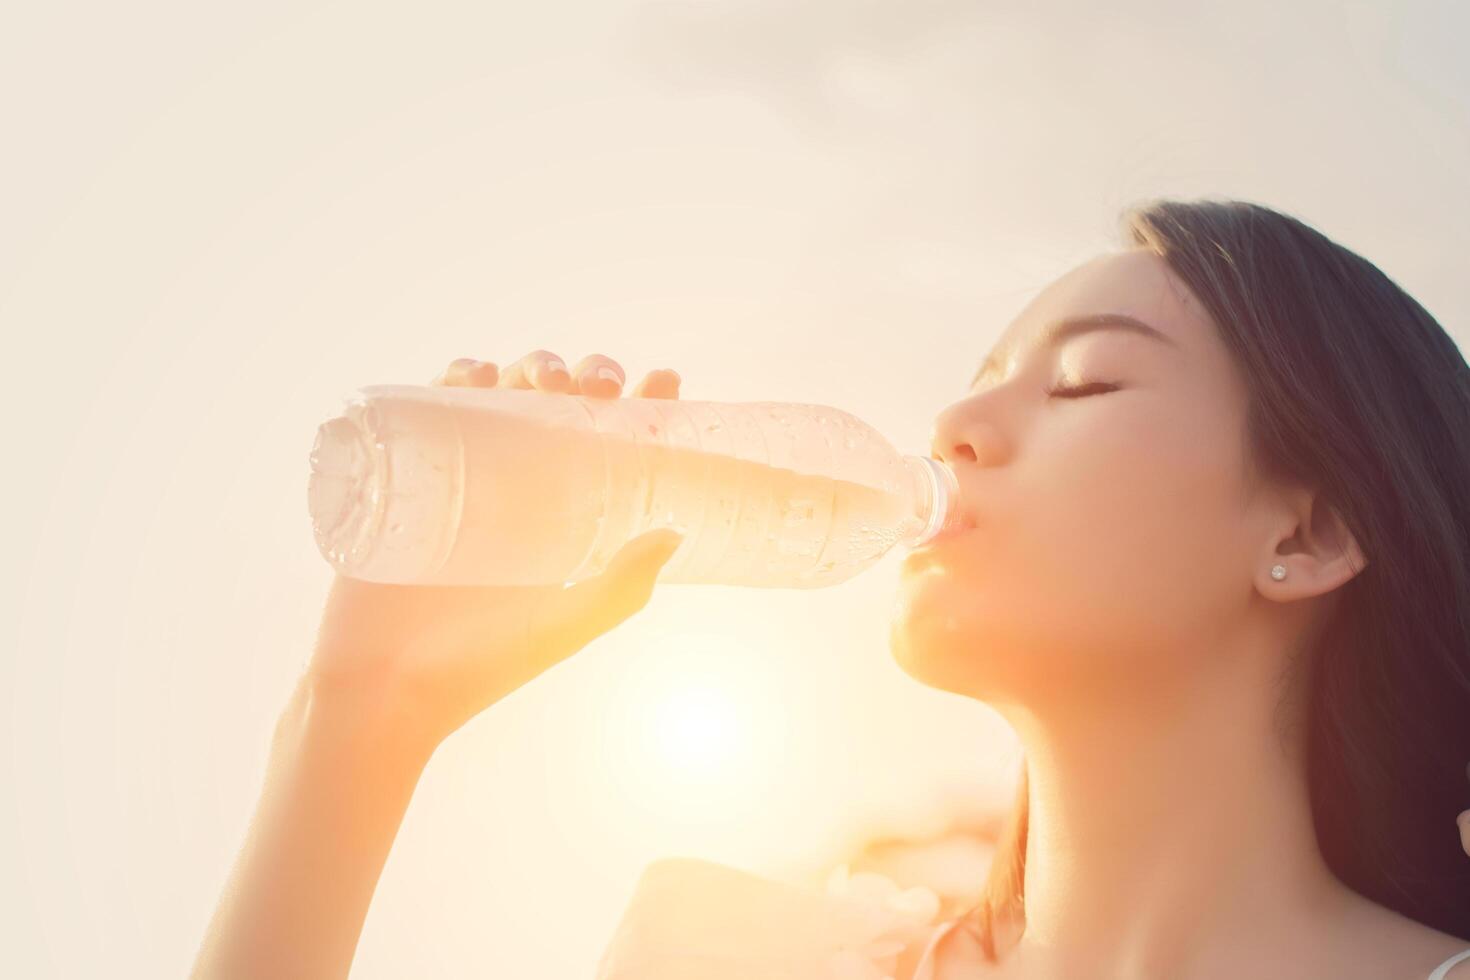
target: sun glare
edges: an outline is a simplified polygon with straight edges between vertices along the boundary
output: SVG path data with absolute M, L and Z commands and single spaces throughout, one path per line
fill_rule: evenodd
M 648 645 L 636 664 L 623 677 L 624 720 L 631 724 L 628 763 L 641 770 L 644 778 L 674 794 L 697 788 L 704 792 L 748 783 L 754 769 L 767 760 L 773 690 L 761 678 L 762 656 L 737 640 L 717 633 L 682 630 L 664 635 Z
M 597 695 L 596 749 L 587 790 L 604 800 L 617 800 L 623 818 L 622 835 L 668 850 L 686 849 L 695 852 L 754 846 L 744 814 L 773 791 L 772 780 L 782 771 L 783 749 L 788 733 L 787 696 L 768 651 L 757 650 L 736 638 L 702 630 L 678 628 L 644 642 L 636 656 L 623 663 Z
M 729 763 L 739 750 L 741 722 L 739 706 L 733 700 L 730 692 L 719 687 L 714 678 L 686 681 L 684 686 L 664 693 L 662 702 L 656 706 L 652 729 L 658 754 L 671 771 L 701 770 L 711 772 Z

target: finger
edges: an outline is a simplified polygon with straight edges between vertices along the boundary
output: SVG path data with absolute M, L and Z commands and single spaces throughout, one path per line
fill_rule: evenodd
M 677 399 L 679 395 L 680 376 L 672 369 L 656 369 L 647 374 L 635 387 L 630 394 L 633 397 L 643 397 Z
M 1459 827 L 1462 848 L 1470 857 L 1470 810 L 1460 812 L 1457 818 L 1457 822 Z
M 571 373 L 575 381 L 575 389 L 578 393 L 589 396 L 615 398 L 620 394 L 625 381 L 625 371 L 615 360 L 600 354 L 591 354 L 579 361 Z
M 431 381 L 431 384 L 443 385 L 452 383 L 451 379 L 455 378 L 463 373 L 467 366 L 473 363 L 474 359 L 470 358 L 459 358 L 452 361 Z
M 563 360 L 554 353 L 544 350 L 536 350 L 526 355 L 500 372 L 499 387 L 524 388 L 563 393 L 569 393 L 573 390 L 571 376 Z
M 541 607 L 538 622 L 533 623 L 533 633 L 549 646 L 551 657 L 560 658 L 569 655 L 641 610 L 649 601 L 658 573 L 682 543 L 683 536 L 671 529 L 664 528 L 642 534 L 623 545 L 600 575 L 573 584 Z
M 452 362 L 432 383 L 450 386 L 492 387 L 496 385 L 499 373 L 496 365 L 491 362 L 480 361 L 472 358 L 459 358 Z

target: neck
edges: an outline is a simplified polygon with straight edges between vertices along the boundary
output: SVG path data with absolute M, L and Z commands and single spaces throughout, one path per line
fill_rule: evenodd
M 1181 977 L 1213 972 L 1239 961 L 1242 950 L 1289 949 L 1303 940 L 1304 920 L 1340 898 L 1343 890 L 1320 856 L 1313 826 L 1301 753 L 1277 732 L 1273 673 L 1260 656 L 1231 657 L 1214 677 L 1128 690 L 1125 711 L 1118 696 L 1085 704 L 1069 703 L 1043 718 L 1027 709 L 1008 711 L 1026 749 L 1029 791 L 1024 892 L 1025 928 L 1015 955 L 1028 963 L 1025 976 Z

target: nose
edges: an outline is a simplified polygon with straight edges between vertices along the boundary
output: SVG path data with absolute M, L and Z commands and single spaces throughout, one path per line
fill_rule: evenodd
M 931 455 L 955 467 L 962 462 L 990 466 L 998 465 L 1008 452 L 1003 436 L 996 428 L 992 419 L 987 418 L 976 399 L 966 399 L 948 406 L 937 415 L 931 431 Z

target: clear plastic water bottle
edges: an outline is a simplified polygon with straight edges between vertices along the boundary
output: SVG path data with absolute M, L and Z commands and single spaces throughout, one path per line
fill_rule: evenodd
M 598 574 L 625 541 L 653 528 L 674 527 L 685 539 L 659 575 L 659 581 L 808 589 L 837 584 L 866 569 L 897 543 L 915 548 L 955 522 L 958 485 L 950 468 L 933 458 L 899 454 L 872 426 L 829 406 L 770 402 L 724 403 L 648 398 L 600 398 L 513 388 L 383 385 L 361 388 L 346 400 L 344 412 L 320 425 L 312 452 L 308 496 L 316 542 L 323 555 L 344 575 L 382 583 L 454 585 L 524 585 L 574 582 Z

